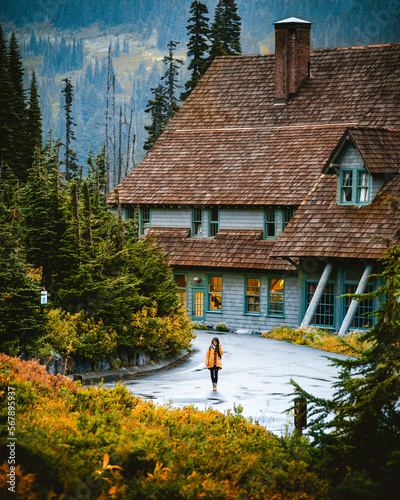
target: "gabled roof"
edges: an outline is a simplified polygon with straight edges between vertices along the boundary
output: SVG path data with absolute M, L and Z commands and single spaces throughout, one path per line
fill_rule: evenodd
M 390 208 L 385 202 L 385 198 L 390 195 L 399 197 L 400 193 L 400 175 L 397 175 L 383 187 L 370 205 L 357 206 L 337 205 L 337 176 L 322 174 L 316 185 L 305 201 L 300 207 L 271 252 L 271 256 L 288 257 L 322 257 L 373 259 L 382 257 L 385 249 L 384 238 L 391 238 L 399 226 L 399 215 L 394 216 Z
M 400 93 L 400 44 L 385 45 L 311 52 L 311 74 L 288 104 L 276 107 L 274 96 L 274 55 L 260 56 L 236 56 L 217 58 L 144 160 L 119 186 L 120 203 L 165 204 L 203 204 L 236 205 L 299 204 L 315 182 L 332 151 L 347 128 L 353 126 L 383 128 L 399 127 Z
M 337 161 L 346 145 L 351 142 L 358 152 L 365 163 L 368 170 L 371 174 L 400 173 L 400 129 L 394 130 L 389 130 L 370 128 L 350 128 L 344 134 L 336 147 L 333 151 L 323 170 L 323 173 L 329 173 L 333 166 Z
M 214 239 L 204 239 L 190 238 L 190 229 L 164 228 L 152 228 L 150 232 L 154 237 L 157 244 L 167 251 L 170 265 L 175 268 L 179 266 L 188 267 L 203 267 L 233 269 L 272 270 L 283 270 L 288 271 L 296 269 L 290 263 L 282 259 L 269 258 L 269 254 L 275 242 L 260 239 L 263 231 L 253 230 L 220 230 Z

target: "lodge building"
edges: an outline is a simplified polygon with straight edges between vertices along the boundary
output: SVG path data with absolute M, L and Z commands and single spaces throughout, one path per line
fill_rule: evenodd
M 400 44 L 392 44 L 310 51 L 311 23 L 293 18 L 275 23 L 275 54 L 267 55 L 221 57 L 216 59 L 143 161 L 118 187 L 119 199 L 127 214 L 132 213 L 132 207 L 140 207 L 140 237 L 154 236 L 155 240 L 168 254 L 182 301 L 193 320 L 216 324 L 223 321 L 233 330 L 265 331 L 282 324 L 293 326 L 319 325 L 343 334 L 351 329 L 369 328 L 372 319 L 368 314 L 378 306 L 372 300 L 352 301 L 344 294 L 374 290 L 379 284 L 379 278 L 372 276 L 380 271 L 380 260 L 386 248 L 382 238 L 391 236 L 400 225 L 385 202 L 386 196 L 400 196 Z

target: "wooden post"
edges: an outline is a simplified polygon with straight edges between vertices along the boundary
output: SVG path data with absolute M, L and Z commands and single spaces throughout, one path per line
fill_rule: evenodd
M 304 397 L 300 397 L 295 399 L 294 404 L 294 411 L 295 429 L 298 434 L 302 435 L 302 430 L 307 424 L 307 401 Z

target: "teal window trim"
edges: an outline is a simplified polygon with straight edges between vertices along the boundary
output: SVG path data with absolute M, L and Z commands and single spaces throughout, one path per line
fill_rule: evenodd
M 368 205 L 370 202 L 370 198 L 371 176 L 368 172 L 365 167 L 358 167 L 356 168 L 340 168 L 339 177 L 338 176 L 339 187 L 338 200 L 340 205 Z
M 327 328 L 335 328 L 336 308 L 336 301 L 335 284 L 332 278 L 327 284 L 316 312 L 311 321 L 311 325 Z M 320 279 L 308 279 L 305 276 L 304 283 L 304 291 L 303 318 L 312 297 L 311 289 L 314 293 Z
M 206 275 L 207 289 L 207 312 L 221 314 L 223 310 L 223 275 L 216 275 Z M 219 308 L 217 307 L 219 302 Z
M 287 208 L 282 211 L 282 232 L 283 232 L 288 224 L 295 214 L 297 208 Z
M 145 235 L 145 231 L 146 229 L 150 229 L 151 225 L 150 224 L 151 216 L 151 212 L 149 207 L 140 207 L 140 211 L 139 209 L 140 214 L 139 218 L 140 222 L 139 227 L 139 232 L 140 236 L 144 236 Z
M 277 239 L 276 238 L 277 232 L 277 216 L 276 211 L 273 207 L 268 209 L 264 210 L 264 239 L 273 240 Z
M 285 291 L 285 281 L 283 278 L 275 277 L 268 277 L 267 302 L 267 316 L 272 317 L 284 317 Z M 282 291 L 280 291 L 280 282 L 284 282 L 282 284 Z
M 214 206 L 214 208 L 209 209 L 208 216 L 208 233 L 209 237 L 215 237 L 218 232 L 219 228 L 219 221 L 220 213 L 218 208 Z
M 174 277 L 177 290 L 181 304 L 187 309 L 188 305 L 187 301 L 188 293 L 188 275 L 185 273 L 178 273 L 174 272 L 173 275 Z M 185 286 L 180 286 L 180 285 L 176 279 L 176 277 L 184 277 L 185 281 Z
M 376 309 L 375 299 L 371 298 L 359 302 L 355 316 L 349 330 L 367 330 L 371 328 L 375 322 L 375 318 L 373 315 Z M 343 321 L 352 299 L 343 295 L 355 293 L 359 282 L 359 280 L 346 278 L 346 270 L 343 270 L 341 284 L 342 293 L 340 306 L 341 308 L 341 321 Z M 368 282 L 366 289 L 364 293 L 371 293 L 374 289 L 374 284 L 372 278 Z M 358 275 L 361 279 L 362 272 L 361 270 Z
M 261 316 L 261 276 L 244 276 L 244 315 Z M 259 292 L 257 293 L 257 287 Z M 257 285 L 257 279 L 258 281 L 258 286 Z
M 203 209 L 199 208 L 193 208 L 192 211 L 192 227 L 191 236 L 197 238 L 202 237 L 203 227 Z

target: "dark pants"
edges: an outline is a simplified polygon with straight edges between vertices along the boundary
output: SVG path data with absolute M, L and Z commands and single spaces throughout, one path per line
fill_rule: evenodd
M 218 367 L 212 367 L 214 368 L 210 368 L 210 373 L 212 382 L 215 386 L 218 382 Z

